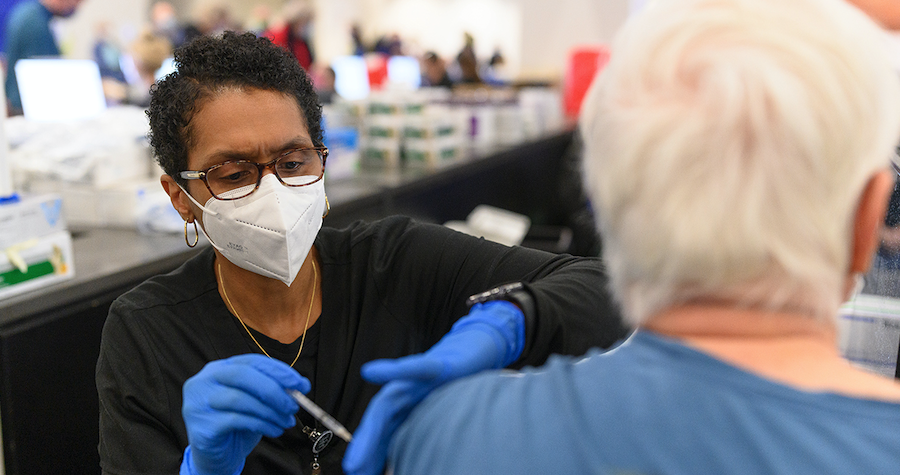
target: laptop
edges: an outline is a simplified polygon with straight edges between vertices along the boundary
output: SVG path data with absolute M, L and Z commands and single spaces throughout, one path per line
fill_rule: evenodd
M 15 62 L 15 72 L 24 113 L 26 119 L 37 121 L 62 121 L 88 119 L 100 114 L 107 108 L 98 65 L 92 60 L 58 59 L 25 59 Z

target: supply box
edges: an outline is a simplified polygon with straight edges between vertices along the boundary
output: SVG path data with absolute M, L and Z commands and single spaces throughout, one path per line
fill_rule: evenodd
M 838 341 L 841 354 L 854 365 L 873 372 L 892 377 L 896 370 L 900 337 L 900 299 L 890 297 L 867 294 L 859 294 L 842 306 L 838 320 Z
M 27 196 L 16 201 L 0 204 L 0 268 L 0 299 L 66 280 L 74 277 L 72 239 L 66 227 L 62 212 L 62 200 L 58 195 L 50 194 Z

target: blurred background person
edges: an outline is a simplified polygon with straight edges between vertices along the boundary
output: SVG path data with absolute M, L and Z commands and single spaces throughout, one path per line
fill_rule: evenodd
M 199 4 L 194 11 L 194 20 L 184 28 L 184 42 L 187 42 L 199 36 L 219 36 L 226 31 L 230 31 L 239 30 L 238 24 L 234 20 L 229 5 L 221 0 L 208 0 Z
M 395 33 L 381 36 L 376 42 L 373 48 L 373 52 L 388 56 L 397 56 L 403 54 L 403 44 L 399 34 Z
M 133 64 L 136 76 L 127 81 L 118 81 L 104 80 L 104 92 L 109 102 L 130 104 L 145 107 L 149 105 L 150 89 L 156 80 L 156 75 L 166 60 L 172 56 L 173 48 L 168 38 L 155 33 L 151 27 L 146 27 L 131 44 L 129 48 L 130 58 Z
M 362 38 L 361 28 L 359 24 L 355 24 L 351 26 L 351 32 L 350 30 L 352 45 L 353 43 L 353 55 L 361 56 L 367 52 L 368 50 Z
M 460 75 L 458 83 L 463 84 L 481 84 L 483 82 L 478 71 L 478 65 L 476 57 L 473 50 L 466 49 L 457 56 L 457 63 L 459 67 Z
M 36 57 L 51 56 L 57 56 L 61 54 L 57 41 L 50 29 L 50 22 L 53 17 L 68 17 L 74 14 L 82 0 L 41 0 L 37 1 L 27 1 L 17 4 L 7 18 L 5 29 L 5 40 L 7 60 L 7 71 L 5 85 L 5 91 L 8 103 L 8 111 L 10 115 L 17 115 L 22 113 L 22 106 L 15 74 L 15 65 L 18 60 Z
M 135 66 L 139 74 L 139 82 L 131 86 L 128 102 L 135 105 L 148 106 L 150 97 L 150 88 L 156 80 L 156 73 L 162 66 L 164 61 L 172 56 L 173 47 L 168 38 L 155 34 L 151 29 L 145 29 L 135 40 L 130 47 Z
M 900 382 L 856 368 L 842 358 L 837 346 L 837 309 L 852 293 L 859 276 L 868 270 L 896 174 L 888 167 L 900 134 L 900 85 L 887 53 L 884 32 L 857 9 L 840 0 L 659 0 L 633 18 L 616 38 L 611 59 L 583 105 L 580 128 L 586 144 L 585 177 L 599 225 L 611 286 L 627 320 L 639 330 L 612 352 L 593 351 L 579 359 L 556 357 L 538 370 L 482 373 L 444 386 L 419 405 L 398 431 L 390 452 L 395 474 L 491 473 L 700 474 L 892 474 L 900 464 Z
M 257 4 L 252 9 L 248 18 L 244 23 L 244 31 L 251 32 L 261 37 L 269 27 L 272 15 L 270 5 L 262 4 Z
M 468 32 L 464 34 L 464 46 L 457 55 L 454 69 L 451 73 L 454 83 L 465 84 L 479 84 L 483 82 L 478 71 L 478 61 L 474 46 L 474 37 Z
M 321 73 L 316 76 L 315 87 L 320 104 L 331 104 L 338 95 L 335 89 L 335 83 L 336 77 L 334 69 L 329 66 L 324 68 Z
M 293 0 L 284 5 L 281 16 L 282 21 L 274 25 L 264 33 L 265 37 L 269 38 L 273 43 L 286 49 L 297 59 L 301 67 L 309 72 L 315 60 L 315 54 L 310 40 L 311 26 L 313 19 L 313 10 L 306 0 Z
M 177 19 L 175 8 L 170 2 L 164 1 L 153 3 L 150 13 L 150 19 L 154 34 L 166 37 L 170 42 L 173 48 L 181 45 L 185 40 L 185 33 L 184 28 Z
M 509 83 L 509 78 L 505 69 L 506 65 L 505 59 L 500 51 L 495 51 L 489 60 L 482 69 L 482 71 L 480 75 L 485 83 L 492 86 L 502 86 Z
M 108 22 L 104 21 L 98 23 L 95 28 L 95 43 L 92 51 L 94 60 L 99 67 L 101 78 L 109 78 L 119 82 L 125 82 L 125 76 L 122 70 L 121 65 L 122 53 L 121 49 L 111 36 Z
M 430 51 L 423 56 L 421 63 L 422 73 L 422 86 L 427 87 L 452 87 L 453 83 L 450 78 L 447 69 L 445 60 L 440 57 L 437 53 Z

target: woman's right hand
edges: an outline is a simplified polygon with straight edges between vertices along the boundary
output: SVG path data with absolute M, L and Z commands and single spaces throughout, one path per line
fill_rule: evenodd
M 286 389 L 296 389 L 306 394 L 310 389 L 310 382 L 285 363 L 259 354 L 246 354 L 211 362 L 184 383 L 182 413 L 187 431 L 189 444 L 185 451 L 180 473 L 193 475 L 238 474 L 242 470 L 246 458 L 263 436 L 277 437 L 296 424 L 295 414 L 299 409 L 298 404 L 286 393 Z

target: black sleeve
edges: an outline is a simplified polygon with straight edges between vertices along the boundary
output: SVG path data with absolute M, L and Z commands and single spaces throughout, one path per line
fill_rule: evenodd
M 536 307 L 536 313 L 531 323 L 532 327 L 526 329 L 526 346 L 515 366 L 540 365 L 553 353 L 576 355 L 584 354 L 589 348 L 596 347 L 607 348 L 626 336 L 628 330 L 622 321 L 619 309 L 608 292 L 607 280 L 603 266 L 598 258 L 578 258 L 570 256 L 553 256 L 525 286 L 526 290 L 531 293 Z
M 561 159 L 559 175 L 556 189 L 559 196 L 558 201 L 560 207 L 559 211 L 564 220 L 565 225 L 572 230 L 572 243 L 567 252 L 580 256 L 600 256 L 602 252 L 602 242 L 596 226 L 592 206 L 583 185 L 582 172 L 583 150 L 584 148 L 580 133 L 575 131 L 572 142 L 567 148 Z
M 129 311 L 120 301 L 116 301 L 111 308 L 103 330 L 100 353 L 96 370 L 96 382 L 99 400 L 99 412 L 100 440 L 98 448 L 104 474 L 177 474 L 182 456 L 182 449 L 171 429 L 170 395 L 162 381 L 157 361 L 139 325 L 127 318 Z
M 521 281 L 534 299 L 536 310 L 531 327 L 526 329 L 527 344 L 517 366 L 541 364 L 552 353 L 579 355 L 592 347 L 608 347 L 627 334 L 618 311 L 607 291 L 605 274 L 600 259 L 560 255 L 519 247 L 509 247 L 456 232 L 442 226 L 395 220 L 391 226 L 384 227 L 380 236 L 381 251 L 373 254 L 381 257 L 373 265 L 383 269 L 382 286 L 395 289 L 397 306 L 401 300 L 413 300 L 411 315 L 397 315 L 408 320 L 411 327 L 420 329 L 427 341 L 427 348 L 447 332 L 454 321 L 468 313 L 465 301 L 469 296 L 506 283 Z
M 885 220 L 885 226 L 894 227 L 900 225 L 900 181 L 896 181 L 895 184 L 894 189 L 891 195 Z

